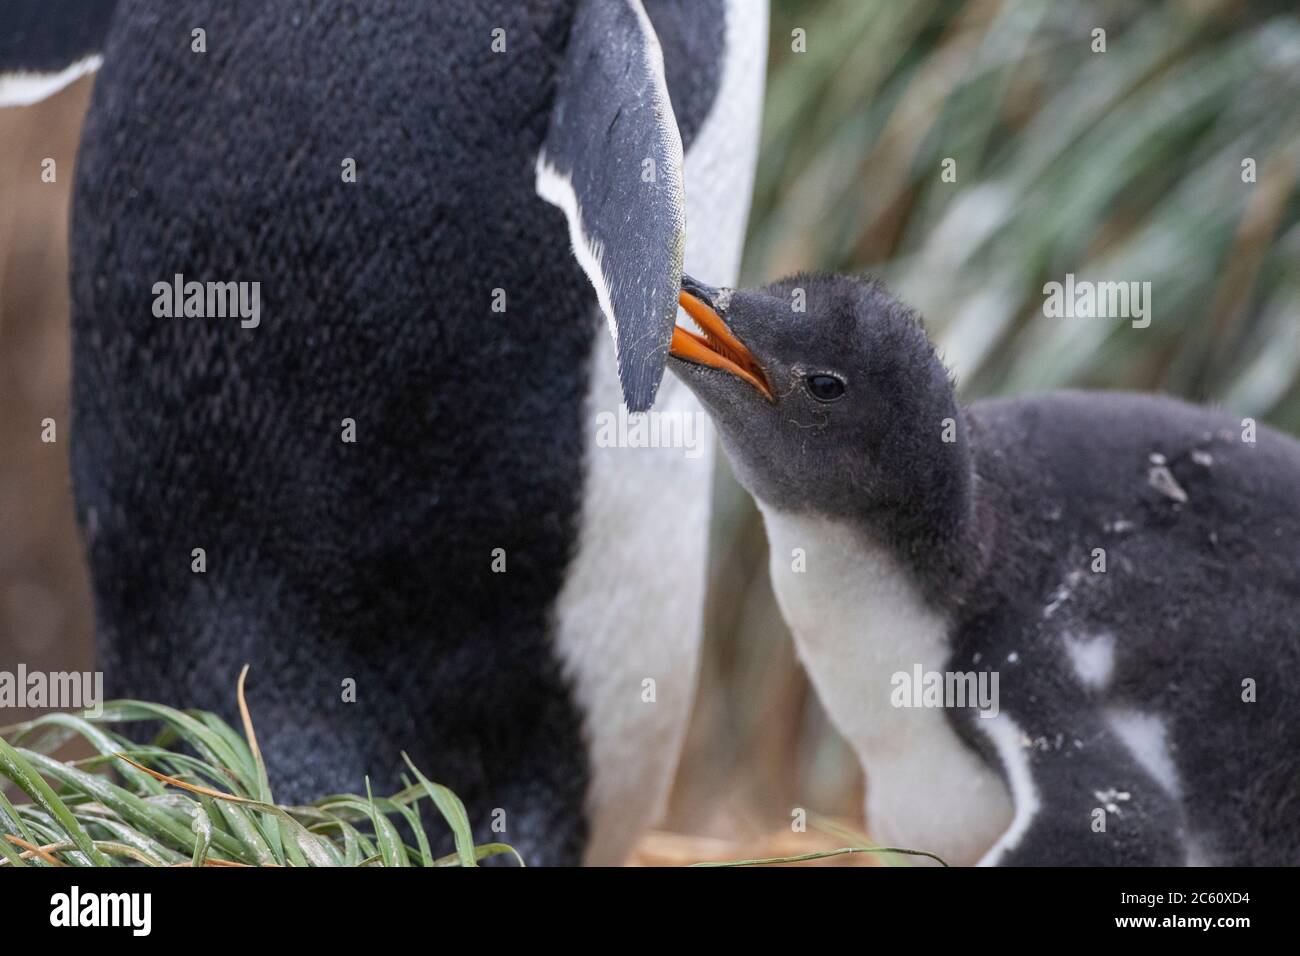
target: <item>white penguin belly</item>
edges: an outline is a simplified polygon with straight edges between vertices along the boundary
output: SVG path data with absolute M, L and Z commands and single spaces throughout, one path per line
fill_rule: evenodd
M 890 700 L 895 673 L 942 672 L 948 661 L 948 624 L 944 617 L 925 604 L 909 573 L 882 549 L 876 547 L 850 527 L 820 517 L 782 513 L 760 504 L 771 549 L 771 572 L 775 593 L 812 681 L 833 723 L 857 753 L 867 776 L 866 818 L 870 835 L 882 844 L 907 846 L 936 853 L 951 864 L 975 864 L 1007 828 L 1012 818 L 1012 802 L 1002 778 L 959 739 L 941 707 L 897 707 Z

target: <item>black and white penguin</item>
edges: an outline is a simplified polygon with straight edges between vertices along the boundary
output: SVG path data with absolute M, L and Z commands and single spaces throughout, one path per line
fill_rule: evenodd
M 837 727 L 853 745 L 867 773 L 869 827 L 879 840 L 931 850 L 953 863 L 1048 864 L 1295 864 L 1300 856 L 1300 443 L 1267 428 L 1163 397 L 1110 393 L 1060 392 L 959 406 L 950 377 L 914 314 L 874 281 L 804 274 L 752 292 L 715 289 L 687 280 L 682 297 L 702 329 L 675 333 L 670 365 L 709 408 L 738 478 L 759 503 L 770 542 L 772 581 L 811 677 Z M 929 674 L 972 676 L 966 695 L 917 697 Z M 991 693 L 982 701 L 968 694 L 981 677 Z
M 191 0 L 121 0 L 108 32 L 78 160 L 72 243 L 75 492 L 94 584 L 98 636 L 110 691 L 231 714 L 238 668 L 250 662 L 249 700 L 278 799 L 360 789 L 368 772 L 376 793 L 400 787 L 401 753 L 465 800 L 481 839 L 512 842 L 530 863 L 616 863 L 665 801 L 693 695 L 702 614 L 711 459 L 709 434 L 694 449 L 602 447 L 602 416 L 649 408 L 664 368 L 682 267 L 735 277 L 752 184 L 766 47 L 766 3 L 749 0 L 491 0 L 392 0 L 208 4 Z M 157 283 L 258 283 L 259 319 L 159 316 Z M 50 90 L 101 55 L 79 40 L 57 58 L 0 63 Z M 658 390 L 656 412 L 698 413 L 695 399 L 670 377 Z M 93 5 L 21 0 L 26 11 L 84 12 Z M 663 535 L 663 513 L 685 508 L 683 528 Z

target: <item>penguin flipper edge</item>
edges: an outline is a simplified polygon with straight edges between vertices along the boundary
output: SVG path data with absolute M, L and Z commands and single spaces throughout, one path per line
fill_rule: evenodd
M 116 0 L 8 0 L 0 28 L 0 108 L 28 106 L 52 96 L 83 76 L 98 70 L 101 63 L 103 46 L 116 5 Z
M 541 198 L 565 211 L 574 254 L 591 282 L 614 341 L 624 400 L 631 412 L 649 409 L 663 375 L 677 310 L 685 244 L 685 205 L 682 139 L 667 90 L 662 54 L 654 28 L 640 0 L 582 0 L 575 15 L 564 60 L 558 74 L 548 133 L 536 165 L 536 191 Z

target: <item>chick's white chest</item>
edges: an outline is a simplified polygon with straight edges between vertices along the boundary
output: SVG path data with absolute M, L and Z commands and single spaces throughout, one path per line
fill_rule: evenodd
M 821 517 L 781 512 L 761 505 L 771 548 L 771 572 L 774 589 L 805 666 L 831 720 L 855 750 L 867 775 L 866 815 L 869 832 L 879 842 L 928 850 L 955 864 L 975 863 L 1008 827 L 1012 817 L 1011 799 L 1000 776 L 957 736 L 942 707 L 897 707 L 891 702 L 892 678 L 898 673 L 943 671 L 949 658 L 948 620 L 924 601 L 908 570 L 850 526 Z

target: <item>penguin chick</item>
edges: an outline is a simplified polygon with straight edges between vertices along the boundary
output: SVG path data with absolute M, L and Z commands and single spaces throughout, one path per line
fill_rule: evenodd
M 1281 864 L 1300 859 L 1300 645 L 1300 443 L 1265 427 L 1159 396 L 1063 391 L 959 405 L 953 383 L 916 316 L 875 280 L 802 274 L 754 291 L 715 289 L 686 278 L 680 302 L 701 329 L 675 331 L 669 364 L 709 410 L 738 479 L 760 505 L 769 538 L 774 589 L 815 688 L 867 771 L 867 820 L 877 839 L 933 851 L 952 863 L 1051 864 Z

